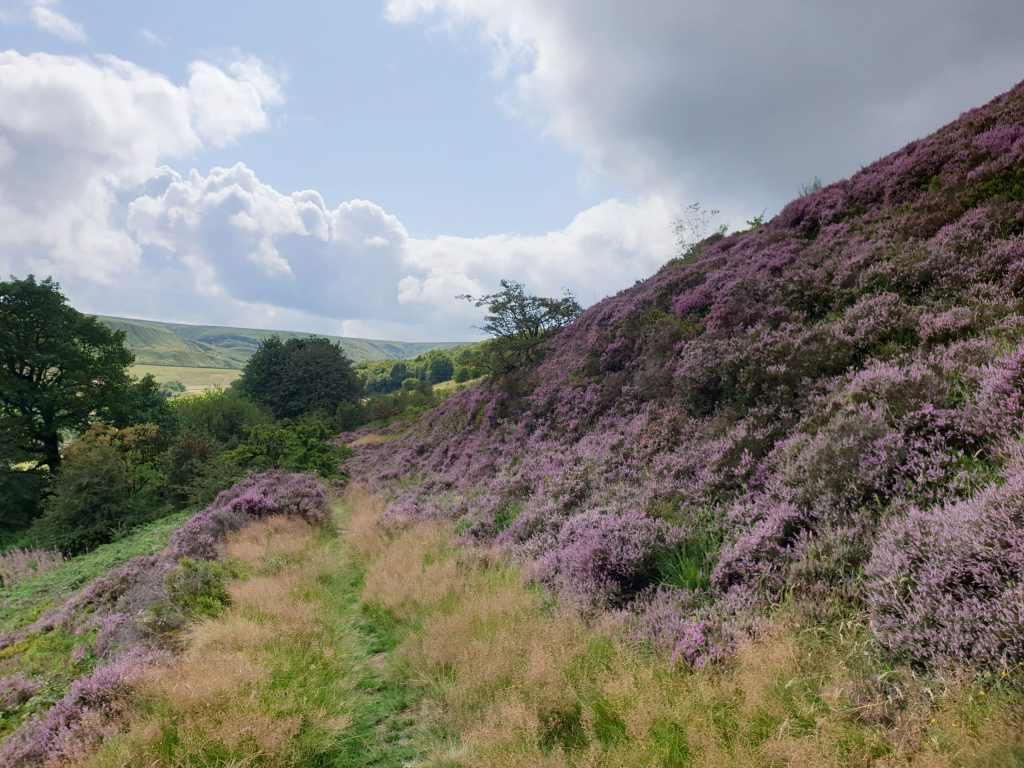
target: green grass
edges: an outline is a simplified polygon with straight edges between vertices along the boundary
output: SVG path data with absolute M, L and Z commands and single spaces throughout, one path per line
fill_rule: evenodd
M 159 383 L 166 383 L 172 381 L 179 381 L 186 387 L 186 391 L 192 393 L 214 389 L 226 389 L 242 372 L 237 369 L 207 368 L 148 364 L 135 364 L 130 371 L 132 375 L 140 378 L 151 373 Z
M 312 334 L 301 332 L 193 325 L 100 316 L 100 320 L 109 327 L 125 332 L 127 345 L 135 353 L 138 364 L 241 369 L 264 339 L 272 335 L 280 336 L 284 340 L 307 337 Z M 433 349 L 461 346 L 456 342 L 409 342 L 328 336 L 330 340 L 339 342 L 347 356 L 354 361 L 410 359 Z
M 72 559 L 53 569 L 4 589 L 0 593 L 0 634 L 5 634 L 29 624 L 56 601 L 137 556 L 155 554 L 164 548 L 171 534 L 191 516 L 192 512 L 181 512 L 155 521 L 136 530 L 120 540 L 101 546 L 89 553 Z
M 121 737 L 108 739 L 92 765 L 212 766 L 217 765 L 276 765 L 349 768 L 390 768 L 415 763 L 421 756 L 416 740 L 418 693 L 395 673 L 389 659 L 406 630 L 391 614 L 362 603 L 363 573 L 335 529 L 304 539 L 309 542 L 298 554 L 292 549 L 272 550 L 292 533 L 274 534 L 259 554 L 235 563 L 241 589 L 249 580 L 262 590 L 255 599 L 238 598 L 226 612 L 206 623 L 206 632 L 231 633 L 232 622 L 249 621 L 268 629 L 269 635 L 233 634 L 230 641 L 208 641 L 187 654 L 167 675 L 167 687 L 203 685 L 204 676 L 219 676 L 219 666 L 208 663 L 223 648 L 239 649 L 260 668 L 259 677 L 213 694 L 202 701 L 183 704 L 171 694 L 151 694 L 138 702 L 133 724 Z M 296 606 L 312 609 L 289 618 L 288 609 Z M 282 593 L 275 584 L 289 585 Z M 280 739 L 272 732 L 280 727 Z

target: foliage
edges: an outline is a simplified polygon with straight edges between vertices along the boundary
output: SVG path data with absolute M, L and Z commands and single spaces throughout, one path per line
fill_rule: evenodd
M 969 664 L 991 669 L 1019 660 L 1019 544 L 1013 538 L 1021 527 L 1012 510 L 1020 460 L 1019 431 L 1024 412 L 1024 328 L 1019 317 L 1024 286 L 1024 204 L 1015 198 L 1016 169 L 1024 163 L 1024 84 L 932 135 L 868 166 L 851 179 L 808 191 L 770 221 L 749 231 L 703 241 L 698 257 L 672 261 L 651 278 L 592 307 L 550 339 L 544 360 L 513 388 L 484 382 L 448 400 L 393 438 L 358 441 L 347 467 L 354 479 L 391 487 L 387 520 L 458 520 L 469 536 L 494 541 L 541 579 L 574 598 L 587 589 L 594 603 L 606 602 L 620 561 L 632 563 L 661 597 L 621 590 L 627 611 L 659 615 L 649 627 L 667 627 L 665 646 L 690 662 L 729 654 L 771 606 L 793 604 L 799 616 L 823 620 L 850 612 L 872 617 L 878 651 L 934 669 Z M 628 546 L 587 559 L 604 565 L 563 571 L 563 548 L 587 535 L 578 522 L 599 514 L 614 519 L 626 513 L 671 521 L 685 541 L 707 541 L 708 550 L 650 559 Z M 521 510 L 507 529 L 496 524 L 502 509 Z
M 5 587 L 13 586 L 17 582 L 22 581 L 57 567 L 64 562 L 64 557 L 60 552 L 53 550 L 27 550 L 15 548 L 0 556 L 0 586 Z
M 728 231 L 728 225 L 724 223 L 712 229 L 712 222 L 721 212 L 716 209 L 706 209 L 698 202 L 693 202 L 685 207 L 677 218 L 673 220 L 672 225 L 673 232 L 676 237 L 677 250 L 682 258 L 689 256 L 697 246 L 711 238 L 724 236 Z M 756 228 L 752 222 L 750 228 Z
M 360 394 L 359 383 L 352 369 L 352 364 L 340 346 L 323 337 L 293 338 L 283 341 L 278 337 L 267 338 L 249 360 L 235 386 L 243 393 L 268 408 L 279 418 L 294 418 L 310 413 L 333 414 L 341 404 L 354 401 Z
M 245 441 L 223 455 L 226 460 L 235 464 L 244 471 L 260 471 L 274 468 L 292 472 L 314 472 L 324 478 L 340 477 L 342 464 L 351 452 L 344 446 L 330 442 L 335 435 L 329 424 L 324 419 L 306 418 L 295 421 L 285 420 L 275 425 L 255 425 L 248 428 Z
M 873 625 L 886 647 L 908 658 L 1007 668 L 1024 662 L 1024 595 L 1020 580 L 1024 570 L 1024 471 L 1018 466 L 1003 485 L 989 488 L 969 499 L 924 509 L 915 508 L 889 522 L 879 537 L 865 574 L 868 581 L 868 599 Z
M 559 531 L 557 544 L 537 560 L 534 573 L 538 579 L 557 587 L 562 594 L 583 602 L 620 603 L 650 585 L 658 575 L 658 565 L 676 541 L 665 523 L 635 511 L 612 515 L 596 511 L 580 513 L 568 519 Z
M 5 431 L 28 456 L 53 470 L 61 464 L 60 441 L 62 433 L 83 430 L 94 418 L 122 405 L 129 391 L 128 369 L 134 358 L 124 345 L 124 335 L 109 330 L 98 321 L 70 308 L 56 283 L 49 279 L 38 282 L 30 275 L 27 279 L 0 282 L 0 401 L 0 417 Z
M 229 449 L 234 447 L 245 438 L 247 429 L 254 426 L 272 424 L 273 417 L 270 411 L 232 389 L 224 391 L 214 391 L 173 399 L 169 404 L 183 432 L 189 431 L 193 434 L 206 433 L 221 447 Z
M 167 553 L 174 561 L 185 557 L 199 560 L 214 560 L 225 537 L 253 520 L 272 515 L 291 515 L 318 526 L 326 525 L 330 519 L 325 488 L 311 476 L 271 470 L 258 474 L 251 475 L 219 494 L 212 504 L 192 518 L 171 537 Z
M 540 361 L 544 343 L 579 316 L 583 309 L 568 290 L 562 298 L 556 299 L 527 295 L 523 284 L 508 280 L 501 280 L 501 291 L 477 297 L 467 295 L 459 297 L 488 312 L 480 329 L 492 338 L 477 347 L 476 355 L 483 368 L 492 375 L 501 376 L 522 368 L 533 366 Z
M 364 391 L 371 396 L 395 392 L 401 390 L 403 381 L 410 378 L 434 385 L 457 378 L 456 374 L 459 370 L 462 382 L 480 376 L 485 372 L 474 361 L 475 345 L 464 345 L 453 349 L 443 349 L 433 350 L 410 360 L 357 362 L 353 367 L 362 384 Z
M 40 545 L 55 548 L 67 553 L 79 553 L 111 540 L 131 527 L 159 516 L 164 511 L 160 495 L 164 479 L 157 465 L 159 429 L 154 425 L 142 425 L 120 429 L 97 423 L 67 449 L 63 465 L 53 484 L 53 495 L 45 501 L 43 515 L 33 524 L 29 537 Z
M 161 383 L 159 391 L 161 396 L 167 398 L 172 398 L 184 394 L 186 390 L 185 385 L 180 381 L 176 380 L 172 380 Z

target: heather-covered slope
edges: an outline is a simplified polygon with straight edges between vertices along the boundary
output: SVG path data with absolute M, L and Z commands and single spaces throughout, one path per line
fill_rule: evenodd
M 771 604 L 785 602 L 810 620 L 865 612 L 885 654 L 917 664 L 1010 669 L 1024 660 L 1024 400 L 1024 84 L 843 181 L 797 199 L 770 222 L 755 230 L 707 242 L 646 281 L 591 308 L 557 338 L 541 368 L 517 381 L 474 388 L 451 399 L 395 441 L 360 441 L 351 474 L 394 489 L 388 516 L 442 516 L 455 519 L 467 537 L 498 540 L 538 579 L 580 603 L 628 609 L 635 631 L 695 666 L 729 655 Z

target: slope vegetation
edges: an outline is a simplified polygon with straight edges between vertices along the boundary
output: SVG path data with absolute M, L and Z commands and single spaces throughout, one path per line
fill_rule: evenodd
M 139 364 L 147 364 L 188 367 L 241 369 L 266 337 L 276 335 L 284 339 L 309 337 L 308 333 L 213 326 L 202 326 L 100 316 L 100 320 L 109 327 L 126 332 L 128 346 L 134 353 Z M 409 359 L 433 349 L 456 347 L 459 343 L 447 342 L 405 342 L 329 336 L 331 340 L 340 343 L 347 356 L 355 361 Z
M 691 668 L 729 660 L 774 617 L 787 614 L 797 627 L 834 627 L 848 621 L 865 632 L 874 658 L 955 679 L 962 671 L 1018 681 L 1024 657 L 1024 454 L 1021 447 L 1024 405 L 1024 91 L 1024 84 L 934 133 L 868 166 L 852 178 L 800 197 L 758 229 L 705 242 L 648 280 L 594 306 L 555 340 L 543 365 L 512 380 L 475 388 L 454 397 L 396 441 L 360 444 L 352 475 L 392 490 L 387 519 L 449 518 L 468 540 L 494 541 L 531 575 L 577 605 L 618 611 L 633 634 Z

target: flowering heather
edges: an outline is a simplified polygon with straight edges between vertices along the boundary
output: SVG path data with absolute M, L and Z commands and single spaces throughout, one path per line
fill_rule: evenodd
M 315 525 L 325 525 L 331 517 L 326 502 L 326 490 L 316 479 L 308 475 L 269 470 L 246 478 L 219 494 L 212 504 L 194 517 L 172 536 L 167 553 L 174 561 L 183 557 L 202 560 L 215 559 L 226 536 L 253 520 L 276 514 L 293 515 Z
M 564 593 L 582 602 L 617 603 L 646 587 L 656 578 L 659 561 L 676 539 L 663 521 L 652 519 L 634 509 L 618 514 L 609 514 L 595 511 L 580 513 L 569 518 L 560 529 L 555 546 L 538 558 L 534 566 L 535 577 L 556 586 Z
M 42 715 L 35 717 L 0 743 L 0 764 L 12 768 L 37 768 L 44 765 L 73 764 L 106 736 L 117 732 L 117 716 L 125 709 L 127 695 L 133 682 L 150 666 L 170 660 L 170 654 L 166 651 L 144 647 L 139 647 L 94 670 L 92 674 L 73 683 L 65 696 Z
M 60 552 L 49 550 L 26 550 L 15 548 L 0 556 L 0 586 L 10 586 L 15 583 L 51 569 L 59 565 L 65 560 Z
M 650 567 L 667 538 L 655 518 L 711 541 L 719 557 L 698 609 L 677 608 L 677 644 L 709 649 L 739 605 L 770 603 L 785 596 L 818 603 L 840 600 L 871 608 L 880 641 L 895 652 L 927 663 L 968 660 L 990 665 L 1020 653 L 1011 616 L 1019 609 L 1020 571 L 984 560 L 996 497 L 1015 482 L 1011 458 L 1024 422 L 1024 103 L 1024 83 L 938 131 L 868 166 L 852 178 L 799 197 L 761 228 L 701 243 L 686 258 L 671 261 L 653 277 L 595 305 L 553 340 L 545 360 L 510 392 L 491 382 L 461 392 L 387 443 L 359 440 L 349 464 L 353 477 L 395 490 L 389 519 L 448 516 L 473 538 L 497 540 L 541 578 L 575 600 L 598 604 L 628 603 L 639 587 L 661 578 Z M 944 511 L 977 521 L 962 525 L 948 548 L 926 537 L 918 548 L 934 553 L 932 566 L 894 560 L 917 580 L 900 588 L 879 579 L 881 564 L 898 555 L 897 539 L 924 535 Z M 963 643 L 915 628 L 952 626 L 972 623 Z M 680 650 L 680 659 L 716 658 L 717 652 Z M 876 575 L 865 584 L 857 577 L 870 559 Z M 991 608 L 995 621 L 974 620 Z
M 866 572 L 868 601 L 872 622 L 883 643 L 898 654 L 917 659 L 953 661 L 968 665 L 1006 667 L 1024 661 L 1024 510 L 1024 468 L 1015 468 L 1005 485 L 990 488 L 965 501 L 923 509 L 914 508 L 890 521 L 880 534 Z
M 6 712 L 15 710 L 34 696 L 41 689 L 41 684 L 36 680 L 27 678 L 20 674 L 16 674 L 0 678 L 0 712 Z
M 279 514 L 295 516 L 316 525 L 325 525 L 330 519 L 326 490 L 314 477 L 274 470 L 250 476 L 220 494 L 211 505 L 193 517 L 173 535 L 166 549 L 158 555 L 138 557 L 110 571 L 44 614 L 31 625 L 0 638 L 0 651 L 33 636 L 60 628 L 81 635 L 94 630 L 93 656 L 104 663 L 89 676 L 74 682 L 64 699 L 5 739 L 0 746 L 0 765 L 16 767 L 73 762 L 113 727 L 125 692 L 141 671 L 168 655 L 160 648 L 165 639 L 147 619 L 172 602 L 167 576 L 178 569 L 183 558 L 204 561 L 219 559 L 227 535 L 262 517 Z M 33 682 L 18 678 L 0 679 L 0 708 L 30 698 Z

